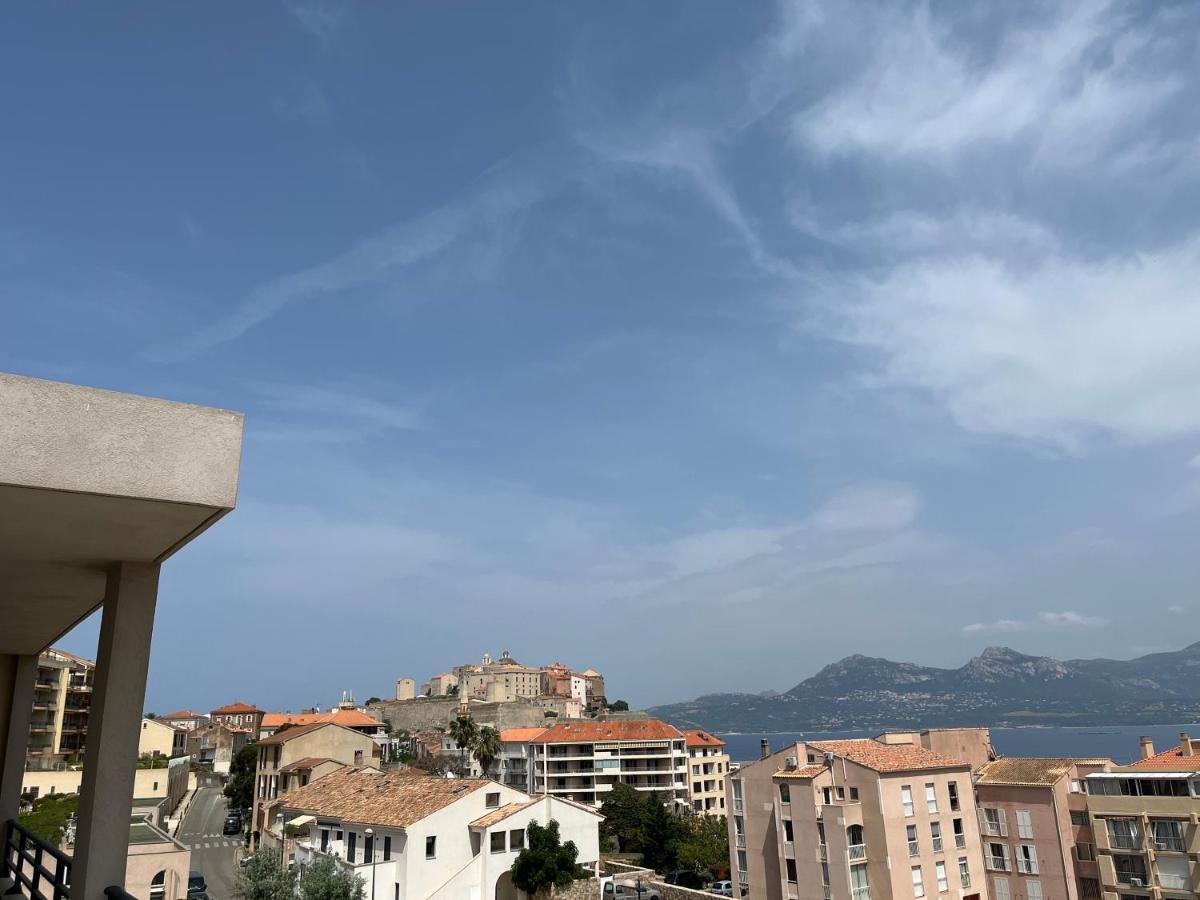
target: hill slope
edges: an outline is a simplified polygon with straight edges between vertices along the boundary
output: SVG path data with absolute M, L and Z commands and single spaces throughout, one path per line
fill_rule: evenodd
M 1199 641 L 1179 651 L 1153 654 L 1130 660 L 1090 659 L 1063 660 L 1026 655 L 1006 647 L 990 647 L 958 669 L 943 669 L 856 655 L 834 662 L 782 694 L 715 694 L 651 709 L 651 713 L 674 723 L 718 731 L 828 731 L 920 726 L 1050 724 L 1130 724 L 1193 721 L 1200 717 L 1200 645 Z

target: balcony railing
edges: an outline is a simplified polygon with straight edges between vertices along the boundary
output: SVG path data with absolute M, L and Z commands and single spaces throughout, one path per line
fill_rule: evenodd
M 72 859 L 13 820 L 6 822 L 2 856 L 0 856 L 0 876 L 10 878 L 20 893 L 34 900 L 68 900 Z
M 1118 849 L 1141 849 L 1142 843 L 1140 834 L 1114 833 L 1110 833 L 1109 837 L 1111 847 Z
M 1007 832 L 1006 823 L 988 820 L 985 818 L 982 822 L 982 831 L 985 836 L 992 836 L 1007 837 Z
M 738 833 L 735 839 L 736 847 L 742 849 L 746 848 L 746 842 L 744 833 Z
M 964 890 L 970 888 L 971 884 L 971 878 L 969 873 L 960 873 L 960 878 L 961 886 Z
M 920 851 L 919 848 L 919 842 L 915 840 L 910 840 L 908 843 L 908 852 L 910 856 L 918 856 Z
M 1166 835 L 1164 836 L 1156 836 L 1154 840 L 1155 851 L 1168 851 L 1181 852 L 1185 851 L 1185 846 L 1182 836 L 1177 836 Z
M 819 844 L 819 861 L 824 862 L 828 862 L 828 846 L 825 844 Z
M 985 860 L 986 866 L 989 870 L 1005 872 L 1009 871 L 1009 860 L 1001 856 L 985 855 Z
M 1148 885 L 1148 878 L 1145 871 L 1120 871 L 1119 869 L 1116 873 L 1117 882 L 1120 884 L 1141 887 Z
M 932 848 L 935 853 L 942 852 L 943 850 L 943 839 L 940 837 L 935 837 L 931 839 L 932 841 Z
M 955 845 L 957 849 L 965 849 L 966 843 L 966 837 L 964 832 L 959 834 L 955 834 Z
M 1160 871 L 1158 874 L 1159 883 L 1162 888 L 1170 890 L 1190 890 L 1191 886 L 1189 877 L 1185 875 L 1164 873 Z
M 865 844 L 852 844 L 847 847 L 848 857 L 851 860 L 857 860 L 864 859 L 866 856 Z
M 856 887 L 852 889 L 852 900 L 870 900 L 870 891 L 869 887 Z
M 1018 872 L 1025 874 L 1038 874 L 1038 867 L 1036 861 L 1017 858 L 1017 864 Z

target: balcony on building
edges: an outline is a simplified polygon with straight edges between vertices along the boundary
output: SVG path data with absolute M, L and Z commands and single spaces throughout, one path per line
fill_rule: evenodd
M 5 838 L 0 863 L 0 895 L 57 899 L 96 900 L 124 893 L 130 815 L 140 728 L 160 566 L 235 507 L 243 422 L 238 413 L 9 375 L 0 373 L 0 629 L 0 824 Z M 44 728 L 46 713 L 33 714 L 35 699 L 44 705 L 60 687 L 38 667 L 38 655 L 96 609 L 101 615 L 96 667 L 90 689 L 89 724 L 73 854 L 65 857 L 16 824 L 31 721 Z

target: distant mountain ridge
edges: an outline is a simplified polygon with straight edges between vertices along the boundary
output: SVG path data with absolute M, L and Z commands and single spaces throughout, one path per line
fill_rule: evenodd
M 690 701 L 651 708 L 650 713 L 674 723 L 718 732 L 829 731 L 900 727 L 970 725 L 1054 725 L 1137 724 L 1200 720 L 1200 641 L 1177 651 L 1156 653 L 1129 660 L 1093 659 L 1060 660 L 1023 654 L 1006 646 L 989 647 L 958 669 L 945 669 L 854 654 L 829 665 L 782 694 L 711 694 Z

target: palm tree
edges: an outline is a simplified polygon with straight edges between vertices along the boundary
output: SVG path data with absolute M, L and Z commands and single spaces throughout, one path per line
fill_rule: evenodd
M 485 726 L 478 732 L 473 749 L 473 754 L 480 767 L 482 775 L 486 778 L 492 764 L 501 753 L 501 744 L 500 733 L 494 728 L 490 726 Z
M 449 732 L 459 750 L 465 765 L 466 751 L 474 747 L 479 733 L 475 721 L 468 715 L 460 715 L 450 724 Z

